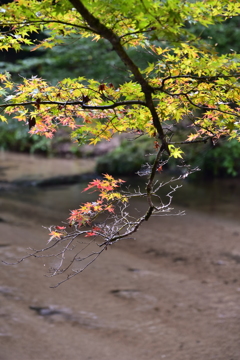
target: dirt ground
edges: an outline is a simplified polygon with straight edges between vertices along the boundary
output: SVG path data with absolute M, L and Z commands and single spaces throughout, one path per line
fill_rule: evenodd
M 54 289 L 48 288 L 58 280 L 45 277 L 46 267 L 42 260 L 28 259 L 19 265 L 9 266 L 0 263 L 0 360 L 142 360 L 240 360 L 240 223 L 237 218 L 225 217 L 188 209 L 186 216 L 153 218 L 140 229 L 135 240 L 122 241 L 110 248 L 82 274 Z M 46 242 L 46 230 L 41 227 L 45 220 L 54 221 L 59 217 L 58 209 L 42 208 L 35 204 L 0 195 L 0 259 L 7 261 L 23 256 L 29 246 L 39 247 Z

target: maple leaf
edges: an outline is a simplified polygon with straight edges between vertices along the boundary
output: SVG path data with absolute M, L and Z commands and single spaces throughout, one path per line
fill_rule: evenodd
M 104 199 L 108 200 L 109 196 L 107 193 L 108 192 L 102 191 L 100 195 L 99 196 L 103 199 Z
M 90 218 L 88 215 L 83 215 L 80 208 L 76 210 L 72 210 L 71 213 L 70 217 L 67 219 L 69 222 L 70 226 L 76 224 L 74 223 L 78 223 L 78 225 L 80 228 L 83 224 L 84 225 L 89 222 Z
M 48 241 L 47 243 L 50 243 L 54 238 L 59 239 L 64 235 L 63 233 L 55 231 L 52 231 L 48 234 L 51 236 Z
M 102 190 L 108 191 L 112 191 L 114 188 L 115 187 L 117 186 L 114 186 L 113 188 L 113 186 L 108 183 L 103 184 L 105 183 L 103 183 L 101 187 Z
M 114 213 L 115 211 L 113 206 L 111 205 L 107 207 L 106 206 L 106 210 L 111 213 Z
M 101 231 L 101 228 L 97 227 L 93 227 L 92 230 L 95 231 Z
M 50 233 L 48 234 L 54 237 L 53 238 L 54 238 L 57 237 L 55 238 L 60 238 L 63 234 L 61 232 L 53 231 Z
M 99 87 L 99 91 L 101 91 L 105 90 L 106 85 L 104 84 L 100 84 Z
M 101 182 L 102 184 L 101 180 L 97 179 L 95 179 L 95 180 L 89 183 L 88 186 L 82 191 L 86 191 L 94 187 L 98 187 L 96 188 L 101 189 Z
M 106 179 L 111 181 L 115 179 L 110 175 L 108 174 L 103 174 L 103 175 Z
M 190 134 L 187 139 L 187 141 L 192 141 L 196 139 L 197 137 L 198 139 L 199 134 L 198 133 L 196 134 Z
M 95 235 L 97 234 L 93 231 L 91 232 L 87 232 L 85 236 L 86 237 L 96 236 Z
M 95 187 L 99 190 L 108 192 L 112 191 L 115 187 L 119 187 L 118 183 L 121 183 L 125 181 L 120 179 L 119 180 L 115 180 L 112 176 L 107 174 L 103 174 L 104 178 L 108 179 L 106 180 L 104 180 L 96 179 L 89 183 L 88 186 L 82 191 L 86 191 Z
M 154 141 L 154 145 L 155 149 L 159 149 L 160 147 L 160 146 L 158 142 L 159 141 Z
M 123 183 L 127 181 L 120 179 L 119 179 L 116 181 L 119 183 Z

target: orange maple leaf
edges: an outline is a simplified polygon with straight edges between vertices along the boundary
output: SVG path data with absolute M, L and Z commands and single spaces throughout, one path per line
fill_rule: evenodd
M 60 238 L 63 234 L 61 232 L 53 231 L 52 232 L 48 234 L 51 236 L 53 237 L 51 238 Z

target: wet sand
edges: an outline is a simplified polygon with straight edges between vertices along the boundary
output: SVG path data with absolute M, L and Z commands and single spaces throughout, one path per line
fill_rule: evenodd
M 236 217 L 226 217 L 199 211 L 188 208 L 185 216 L 153 218 L 140 229 L 135 240 L 128 240 L 120 242 L 105 251 L 99 259 L 82 274 L 54 289 L 48 288 L 57 282 L 56 278 L 45 277 L 47 266 L 42 259 L 28 259 L 19 265 L 8 266 L 1 263 L 0 304 L 0 360 L 69 360 L 111 360 L 149 360 L 169 359 L 174 360 L 240 360 L 240 224 Z M 24 256 L 28 246 L 41 247 L 48 238 L 46 231 L 41 226 L 56 222 L 59 216 L 67 216 L 57 201 L 55 210 L 53 205 L 43 207 L 39 197 L 35 204 L 24 200 L 24 196 L 9 196 L 5 193 L 0 199 L 0 259 L 7 261 Z M 55 190 L 55 196 L 60 199 L 60 190 Z M 52 199 L 52 189 L 48 197 Z

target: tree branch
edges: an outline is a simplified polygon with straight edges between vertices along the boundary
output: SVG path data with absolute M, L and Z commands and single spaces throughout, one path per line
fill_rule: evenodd
M 184 75 L 168 76 L 161 80 L 162 81 L 162 85 L 159 87 L 152 87 L 152 90 L 155 91 L 164 91 L 164 87 L 165 83 L 167 80 L 176 79 L 187 78 L 199 81 L 200 82 L 205 81 L 212 82 L 220 78 L 222 78 L 226 79 L 231 78 L 234 76 L 240 76 L 240 74 L 238 73 L 237 73 L 233 75 L 228 75 L 228 76 L 220 74 L 221 75 L 211 76 L 202 76 L 188 75 Z
M 202 105 L 195 104 L 189 97 L 188 94 L 184 93 L 180 94 L 184 96 L 185 96 L 189 102 L 189 103 L 195 107 L 199 108 L 203 110 L 206 110 L 217 111 L 221 113 L 235 116 L 239 117 L 240 115 L 239 113 L 225 111 L 218 108 L 215 108 Z
M 146 25 L 146 28 L 141 30 L 136 31 L 127 33 L 120 36 L 120 39 L 124 38 L 124 37 L 133 35 L 138 34 L 140 34 L 153 31 L 154 29 L 150 27 L 149 29 L 150 23 L 147 27 Z
M 58 101 L 41 101 L 37 104 L 40 105 L 57 105 L 65 107 L 65 106 L 70 105 L 79 105 L 83 108 L 81 109 L 103 110 L 114 109 L 114 108 L 122 106 L 139 105 L 147 107 L 147 105 L 144 101 L 138 100 L 130 100 L 126 101 L 122 101 L 118 102 L 108 105 L 87 105 L 82 101 L 68 101 L 64 102 Z M 14 103 L 0 104 L 0 108 L 14 107 L 19 106 L 23 106 L 36 105 L 36 101 L 28 101 L 30 102 Z
M 204 139 L 199 139 L 188 141 L 189 140 L 184 141 L 168 142 L 169 145 L 184 145 L 189 144 L 200 143 L 204 142 L 204 143 L 208 142 L 206 141 L 214 137 L 214 135 L 210 136 L 209 136 L 202 138 Z
M 79 28 L 84 30 L 94 32 L 92 33 L 96 34 L 98 33 L 89 27 L 86 27 L 81 25 L 73 24 L 75 23 L 70 23 L 59 20 L 30 20 L 23 24 L 22 22 L 17 22 L 1 23 L 1 27 L 6 27 L 18 25 L 21 25 L 21 28 L 28 26 L 29 24 L 33 24 L 37 23 L 42 24 L 56 23 L 66 25 L 72 27 L 74 27 Z M 14 30 L 9 30 L 12 31 L 16 31 Z

